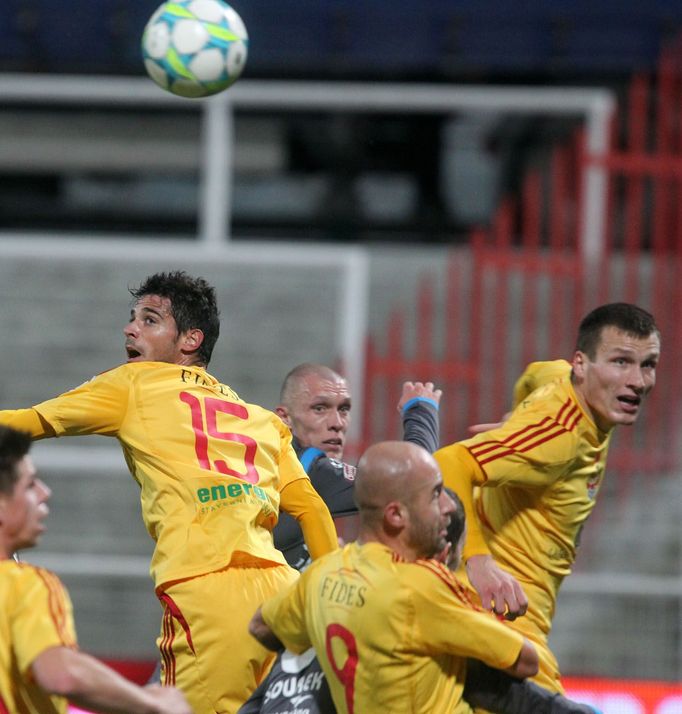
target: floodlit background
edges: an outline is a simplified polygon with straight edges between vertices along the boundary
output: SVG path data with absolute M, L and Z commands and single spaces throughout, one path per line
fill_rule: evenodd
M 680 257 L 682 253 L 682 1 L 534 0 L 523 2 L 288 0 L 234 1 L 250 32 L 250 54 L 244 75 L 232 89 L 210 100 L 184 100 L 162 92 L 144 75 L 138 43 L 157 0 L 3 0 L 0 4 L 0 360 L 0 407 L 26 406 L 56 394 L 123 360 L 122 328 L 129 312 L 128 288 L 156 270 L 184 267 L 217 285 L 224 326 L 210 370 L 248 400 L 274 407 L 285 372 L 300 361 L 326 361 L 347 373 L 354 391 L 353 455 L 369 442 L 399 433 L 395 405 L 402 379 L 432 379 L 444 388 L 443 443 L 464 437 L 466 424 L 494 419 L 506 411 L 514 378 L 529 360 L 570 357 L 579 317 L 601 301 L 632 300 L 653 311 L 663 331 L 663 353 L 658 386 L 637 426 L 616 435 L 598 506 L 585 530 L 574 574 L 563 587 L 551 640 L 572 691 L 611 714 L 669 714 L 682 711 L 682 485 L 680 481 Z M 97 655 L 149 670 L 160 613 L 147 572 L 151 545 L 140 522 L 138 495 L 114 442 L 95 438 L 39 444 L 35 456 L 54 493 L 49 536 L 29 559 L 53 567 L 71 589 L 82 646 Z

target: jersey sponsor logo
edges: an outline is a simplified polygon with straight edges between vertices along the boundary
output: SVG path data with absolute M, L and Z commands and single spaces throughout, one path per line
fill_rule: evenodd
M 300 676 L 295 675 L 284 678 L 278 678 L 269 686 L 265 694 L 265 703 L 280 699 L 279 706 L 293 705 L 293 709 L 283 708 L 279 714 L 301 714 L 309 709 L 301 710 L 301 706 L 307 699 L 313 699 L 313 693 L 320 690 L 324 682 L 324 674 L 320 671 L 314 671 Z
M 260 487 L 247 482 L 242 483 L 231 483 L 219 484 L 208 487 L 204 487 L 197 489 L 196 496 L 199 502 L 204 505 L 203 511 L 215 506 L 212 504 L 218 504 L 223 505 L 241 502 L 248 497 L 254 497 L 263 503 L 269 505 L 269 503 L 266 492 Z M 204 504 L 211 504 L 210 507 Z

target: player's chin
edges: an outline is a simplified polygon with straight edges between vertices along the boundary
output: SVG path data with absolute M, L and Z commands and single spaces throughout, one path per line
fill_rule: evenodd
M 639 409 L 635 411 L 626 413 L 621 412 L 614 417 L 614 424 L 622 426 L 630 426 L 635 424 L 639 416 Z

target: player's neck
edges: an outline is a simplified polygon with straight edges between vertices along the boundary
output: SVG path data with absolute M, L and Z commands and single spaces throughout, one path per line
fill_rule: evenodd
M 604 421 L 596 411 L 592 409 L 581 387 L 581 383 L 576 380 L 572 380 L 573 390 L 580 406 L 584 413 L 588 415 L 599 430 L 603 433 L 608 433 L 613 429 L 614 425 L 612 424 L 604 423 Z
M 401 560 L 412 562 L 422 557 L 415 549 L 405 542 L 401 535 L 393 536 L 382 530 L 377 531 L 367 528 L 363 528 L 358 535 L 357 541 L 360 545 L 364 545 L 368 543 L 377 542 L 387 547 L 399 556 Z

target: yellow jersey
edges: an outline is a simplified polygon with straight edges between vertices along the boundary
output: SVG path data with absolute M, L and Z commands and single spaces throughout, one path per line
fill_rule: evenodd
M 514 664 L 522 648 L 523 638 L 488 614 L 476 610 L 470 603 L 463 587 L 445 567 L 434 561 L 403 562 L 384 544 L 373 542 L 365 544 L 352 543 L 312 564 L 291 588 L 280 593 L 261 607 L 264 620 L 286 647 L 299 654 L 313 645 L 328 680 L 337 711 L 341 714 L 362 714 L 367 712 L 464 714 L 472 711 L 462 697 L 467 657 L 477 658 L 494 667 L 507 668 Z
M 569 573 L 575 558 L 581 529 L 592 511 L 602 482 L 611 433 L 601 432 L 579 402 L 570 380 L 570 364 L 562 361 L 531 364 L 515 386 L 516 407 L 500 427 L 443 448 L 435 454 L 445 483 L 471 502 L 472 487 L 475 487 L 474 510 L 476 517 L 469 520 L 465 557 L 490 551 L 498 563 L 522 581 L 534 583 L 546 591 L 553 606 L 561 580 Z
M 244 564 L 286 564 L 283 556 L 274 546 L 271 532 L 278 518 L 281 492 L 294 480 L 309 480 L 292 447 L 290 431 L 273 412 L 241 400 L 234 391 L 208 374 L 204 369 L 159 362 L 128 363 L 99 375 L 70 392 L 25 410 L 0 412 L 0 423 L 30 431 L 35 439 L 53 435 L 62 436 L 97 434 L 118 438 L 130 471 L 141 488 L 142 517 L 149 533 L 156 543 L 150 570 L 157 586 L 215 571 L 236 562 Z
M 34 683 L 30 669 L 31 665 L 40 654 L 50 648 L 57 646 L 77 647 L 71 604 L 68 594 L 55 574 L 28 564 L 5 560 L 0 563 L 0 714 L 65 714 L 68 705 L 64 698 L 49 695 Z

